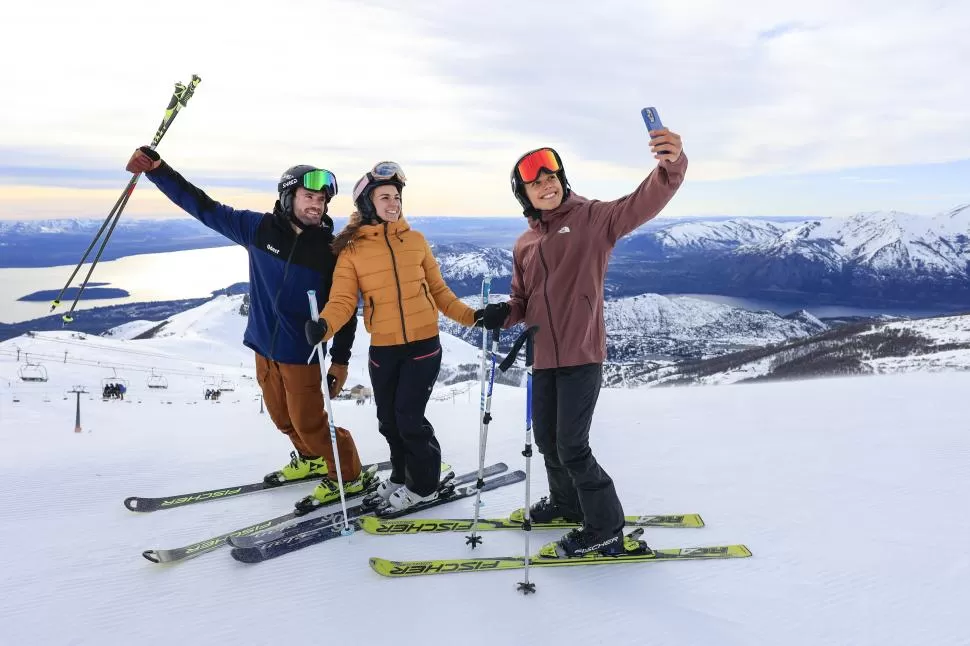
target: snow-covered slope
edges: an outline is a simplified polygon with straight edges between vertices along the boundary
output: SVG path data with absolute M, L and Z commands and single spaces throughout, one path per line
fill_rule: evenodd
M 768 378 L 778 379 L 845 374 L 878 374 L 911 372 L 970 371 L 970 315 L 952 316 L 847 325 L 809 338 L 724 356 L 702 362 L 663 366 L 653 370 L 645 370 L 635 375 L 640 382 L 655 385 L 675 383 L 721 384 Z
M 42 364 L 49 375 L 49 382 L 40 384 L 17 382 L 17 389 L 59 394 L 72 387 L 71 375 L 84 374 L 89 392 L 100 391 L 100 382 L 115 379 L 126 379 L 130 395 L 165 400 L 176 398 L 197 400 L 206 387 L 223 382 L 241 384 L 247 393 L 256 396 L 258 392 L 254 379 L 253 352 L 241 344 L 247 318 L 239 312 L 245 296 L 217 296 L 200 306 L 183 312 L 163 321 L 137 321 L 114 328 L 102 337 L 64 331 L 34 333 L 0 343 L 0 359 L 12 362 L 10 372 L 0 374 L 0 378 L 17 380 L 17 367 L 29 361 Z M 460 367 L 478 365 L 480 361 L 478 350 L 462 341 L 442 332 L 441 339 L 443 351 L 442 381 L 458 373 Z M 370 337 L 359 318 L 346 387 L 370 383 L 366 360 Z M 162 391 L 146 388 L 151 375 L 165 375 L 171 383 L 169 389 Z M 131 339 L 149 334 L 151 338 Z
M 522 571 L 455 574 L 388 581 L 368 569 L 368 558 L 416 559 L 470 556 L 464 535 L 372 536 L 360 532 L 258 565 L 238 564 L 224 548 L 175 566 L 157 566 L 140 557 L 144 549 L 180 546 L 286 512 L 312 484 L 148 514 L 132 514 L 121 505 L 129 495 L 164 495 L 254 481 L 286 462 L 291 447 L 252 398 L 170 405 L 147 399 L 108 403 L 81 397 L 83 433 L 74 433 L 74 401 L 21 390 L 16 403 L 5 380 L 0 383 L 0 518 L 5 531 L 0 556 L 0 642 L 7 644 L 276 644 L 287 641 L 426 643 L 430 640 L 485 646 L 508 640 L 532 644 L 705 644 L 813 646 L 824 644 L 959 646 L 966 643 L 966 622 L 958 610 L 970 603 L 970 562 L 960 551 L 970 535 L 970 519 L 962 512 L 970 486 L 970 447 L 965 404 L 970 375 L 948 373 L 866 377 L 726 387 L 602 391 L 590 435 L 594 453 L 613 478 L 627 513 L 701 513 L 707 525 L 701 529 L 650 529 L 644 536 L 654 547 L 688 547 L 743 542 L 754 554 L 748 559 L 531 570 L 538 592 L 525 598 L 515 590 Z M 432 402 L 428 410 L 447 460 L 462 472 L 478 466 L 478 389 L 467 396 Z M 523 468 L 525 390 L 496 385 L 486 459 Z M 364 461 L 387 459 L 386 445 L 377 430 L 373 407 L 335 401 L 337 423 L 352 430 Z M 523 531 L 488 532 L 474 556 L 522 555 Z M 484 494 L 482 514 L 500 517 L 524 503 L 525 487 L 519 485 Z M 472 503 L 456 502 L 425 514 L 438 517 L 471 517 Z M 540 454 L 532 461 L 532 500 L 547 492 Z M 86 368 L 65 363 L 59 384 L 86 381 Z M 532 550 L 563 532 L 531 531 Z M 0 374 L 10 380 L 16 364 L 0 354 Z M 194 362 L 195 349 L 180 355 L 185 366 Z M 129 358 L 147 369 L 153 357 Z M 170 348 L 175 356 L 181 341 L 169 336 Z

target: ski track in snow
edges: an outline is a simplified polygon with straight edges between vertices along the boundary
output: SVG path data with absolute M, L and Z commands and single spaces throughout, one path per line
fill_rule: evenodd
M 644 535 L 654 548 L 745 543 L 755 555 L 748 559 L 530 570 L 538 594 L 525 597 L 514 591 L 522 570 L 387 580 L 370 571 L 366 558 L 421 559 L 470 556 L 463 534 L 381 537 L 361 532 L 255 566 L 235 562 L 226 547 L 182 563 L 160 567 L 141 558 L 143 549 L 177 547 L 285 512 L 312 484 L 148 514 L 129 513 L 121 503 L 128 495 L 164 495 L 255 481 L 285 462 L 291 447 L 254 401 L 255 384 L 244 380 L 218 403 L 202 401 L 198 379 L 172 377 L 169 391 L 150 392 L 134 379 L 125 403 L 82 396 L 82 433 L 74 434 L 74 400 L 61 394 L 83 378 L 96 391 L 102 373 L 80 366 L 43 384 L 12 384 L 18 364 L 0 355 L 0 536 L 0 644 L 222 644 L 274 644 L 303 635 L 319 641 L 361 639 L 423 644 L 440 635 L 468 644 L 494 644 L 497 639 L 526 643 L 787 644 L 966 644 L 967 628 L 959 610 L 970 600 L 969 520 L 964 511 L 970 487 L 970 444 L 964 403 L 970 373 L 917 374 L 738 385 L 602 391 L 592 431 L 592 451 L 616 482 L 626 513 L 701 513 L 704 529 L 648 529 Z M 428 416 L 437 428 L 445 459 L 460 473 L 478 467 L 478 385 L 466 394 L 430 404 Z M 524 469 L 524 390 L 496 384 L 487 459 Z M 364 462 L 386 459 L 386 446 L 377 432 L 373 406 L 335 401 L 337 422 L 353 431 Z M 520 555 L 523 550 L 523 532 L 486 532 L 477 556 Z M 484 516 L 504 515 L 522 504 L 525 488 L 515 485 L 485 494 Z M 470 517 L 473 503 L 464 500 L 423 513 L 435 517 Z M 533 501 L 547 491 L 540 453 L 533 458 Z M 562 532 L 534 531 L 532 551 Z M 351 370 L 363 378 L 364 355 L 356 349 Z M 182 340 L 173 338 L 166 349 L 175 353 Z

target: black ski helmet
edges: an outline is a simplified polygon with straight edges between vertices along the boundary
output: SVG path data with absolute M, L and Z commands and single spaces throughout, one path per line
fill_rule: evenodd
M 541 169 L 557 175 L 563 187 L 563 202 L 569 197 L 571 189 L 565 174 L 564 166 L 558 152 L 551 148 L 545 147 L 530 151 L 524 154 L 516 161 L 510 174 L 510 181 L 513 194 L 523 208 L 524 216 L 536 218 L 540 217 L 540 212 L 532 206 L 531 202 L 526 193 L 525 188 L 526 181 L 520 176 L 519 167 L 523 160 L 536 153 L 550 153 L 553 164 L 558 166 L 558 170 L 542 164 Z
M 371 194 L 376 187 L 387 185 L 394 185 L 402 195 L 406 178 L 401 168 L 397 163 L 384 161 L 377 164 L 356 183 L 353 192 L 354 203 L 363 223 L 374 223 L 379 221 L 376 211 L 371 199 Z
M 277 203 L 281 211 L 292 218 L 295 217 L 292 210 L 293 206 L 293 200 L 297 187 L 303 186 L 309 190 L 322 191 L 326 194 L 326 204 L 324 208 L 324 216 L 326 216 L 328 203 L 338 193 L 338 187 L 336 177 L 333 173 L 327 170 L 308 165 L 297 165 L 286 170 L 282 175 L 278 184 L 278 190 L 279 198 Z M 307 186 L 309 174 L 315 182 Z

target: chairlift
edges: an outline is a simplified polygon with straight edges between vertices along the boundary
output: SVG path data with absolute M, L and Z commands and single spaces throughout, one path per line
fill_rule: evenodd
M 119 385 L 124 386 L 125 390 L 127 391 L 129 384 L 128 380 L 124 378 L 120 377 L 106 377 L 102 379 L 102 390 L 109 385 Z
M 19 378 L 23 381 L 30 382 L 48 382 L 48 377 L 46 369 L 43 365 L 32 363 L 28 360 L 27 363 L 21 366 L 18 371 Z
M 227 391 L 231 392 L 235 390 L 236 383 L 231 380 L 223 377 L 218 386 L 218 390 L 223 391 Z
M 161 374 L 156 374 L 153 368 L 151 374 L 147 380 L 147 387 L 151 389 L 168 389 L 168 382 L 166 377 Z

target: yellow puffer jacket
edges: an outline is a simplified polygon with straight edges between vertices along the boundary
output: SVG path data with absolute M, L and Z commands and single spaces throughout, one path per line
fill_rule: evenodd
M 371 345 L 378 346 L 398 345 L 430 338 L 438 334 L 438 312 L 467 327 L 474 325 L 474 310 L 460 301 L 443 280 L 439 267 L 425 238 L 420 232 L 411 229 L 403 217 L 396 222 L 361 226 L 353 242 L 338 255 L 329 299 L 319 317 L 327 322 L 328 332 L 324 340 L 329 340 L 356 312 L 359 291 L 363 294 L 364 306 L 363 315 L 365 327 L 371 336 Z

